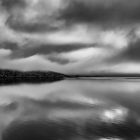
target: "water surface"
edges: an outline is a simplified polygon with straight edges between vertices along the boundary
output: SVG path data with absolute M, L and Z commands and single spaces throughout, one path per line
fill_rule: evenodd
M 72 124 L 72 130 L 73 137 L 68 133 L 69 139 L 90 139 L 94 140 L 104 138 L 112 140 L 116 138 L 120 139 L 129 140 L 130 138 L 136 140 L 140 137 L 140 113 L 139 109 L 140 105 L 140 79 L 117 79 L 106 79 L 74 80 L 66 80 L 53 83 L 35 84 L 23 84 L 8 86 L 1 86 L 0 89 L 0 117 L 1 133 L 13 123 L 11 122 L 20 121 L 35 121 L 42 120 L 51 122 L 51 121 L 57 124 L 51 129 L 54 129 L 53 133 L 55 133 L 55 128 L 63 124 L 68 124 L 63 126 L 65 130 L 69 130 Z M 75 132 L 79 131 L 80 134 Z M 56 134 L 57 138 L 53 139 L 59 139 Z M 49 135 L 50 138 L 53 135 Z M 58 124 L 56 122 L 60 122 Z M 76 129 L 78 126 L 78 130 Z

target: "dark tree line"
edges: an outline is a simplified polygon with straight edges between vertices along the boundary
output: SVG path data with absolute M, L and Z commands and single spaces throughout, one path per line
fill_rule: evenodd
M 48 72 L 42 71 L 32 71 L 24 72 L 12 70 L 0 70 L 0 84 L 9 84 L 24 83 L 38 83 L 49 82 L 53 82 L 61 80 L 63 80 L 66 76 L 63 74 L 58 73 L 49 71 Z

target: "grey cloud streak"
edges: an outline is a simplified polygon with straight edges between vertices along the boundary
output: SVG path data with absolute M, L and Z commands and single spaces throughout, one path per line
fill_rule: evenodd
M 49 44 L 51 45 L 47 44 L 40 44 L 36 46 L 30 47 L 29 48 L 30 45 L 32 46 L 33 44 L 29 44 L 29 47 L 28 45 L 27 44 L 25 48 L 24 46 L 21 50 L 20 48 L 18 49 L 14 52 L 13 52 L 12 56 L 15 57 L 17 56 L 17 58 L 27 57 L 38 54 L 45 55 L 53 53 L 58 53 L 65 52 L 63 53 L 76 50 L 83 48 L 87 47 L 86 46 L 81 44 L 82 45 L 78 44 L 80 45 L 76 44 L 71 44 L 57 45 Z
M 15 59 L 20 58 L 24 58 L 29 57 L 35 55 L 47 55 L 63 53 L 67 53 L 73 51 L 79 50 L 84 48 L 88 48 L 92 45 L 91 44 L 87 45 L 89 44 L 79 44 L 81 43 L 73 44 L 50 44 L 44 43 L 30 42 L 26 43 L 23 45 L 18 44 L 14 42 L 3 42 L 0 44 L 0 48 L 2 49 L 11 50 L 11 54 L 9 56 L 10 58 Z M 96 46 L 96 44 L 93 44 L 92 47 Z M 52 58 L 52 61 L 53 59 L 50 55 L 50 59 Z

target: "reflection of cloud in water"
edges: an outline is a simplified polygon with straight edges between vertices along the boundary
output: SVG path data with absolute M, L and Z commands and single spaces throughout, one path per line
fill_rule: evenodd
M 123 107 L 119 108 L 118 108 L 107 110 L 104 111 L 101 117 L 102 120 L 103 118 L 103 121 L 111 123 L 109 122 L 120 122 L 125 121 L 126 117 L 128 114 L 128 110 L 125 108 L 121 108 Z
M 49 120 L 63 124 L 66 120 L 68 126 L 64 129 L 68 129 L 70 124 L 74 122 L 74 128 L 78 128 L 83 135 L 87 136 L 91 136 L 93 138 L 96 134 L 101 136 L 97 138 L 108 136 L 115 138 L 122 138 L 127 137 L 125 132 L 129 132 L 129 137 L 133 139 L 135 135 L 138 137 L 140 136 L 139 132 L 140 128 L 139 119 L 139 105 L 140 107 L 139 98 L 139 82 L 129 81 L 104 81 L 100 82 L 99 80 L 93 81 L 94 80 L 85 81 L 87 80 L 79 81 L 73 81 L 64 81 L 48 84 L 25 85 L 2 86 L 0 88 L 1 97 L 0 98 L 0 104 L 1 102 L 0 111 L 3 113 L 0 113 L 0 122 L 2 130 L 13 121 L 16 119 L 23 120 L 29 120 L 36 119 L 34 120 L 42 119 Z M 9 103 L 10 102 L 16 103 L 16 107 L 12 108 Z M 129 88 L 125 86 L 129 84 Z M 133 91 L 128 89 L 133 88 Z M 77 133 L 75 137 L 78 135 Z

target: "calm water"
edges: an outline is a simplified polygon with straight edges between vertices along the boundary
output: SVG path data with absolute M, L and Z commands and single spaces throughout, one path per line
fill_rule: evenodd
M 137 140 L 140 136 L 140 98 L 140 80 L 136 80 L 116 79 L 111 80 L 67 80 L 59 82 L 49 84 L 45 84 L 27 85 L 27 84 L 8 86 L 1 86 L 0 89 L 0 115 L 1 135 L 4 130 L 15 120 L 39 120 L 39 119 L 55 121 L 62 120 L 61 124 L 64 120 L 68 120 L 67 124 L 73 122 L 79 128 L 80 134 L 75 134 L 72 139 L 88 139 L 84 137 L 87 137 L 92 140 L 96 139 L 105 140 L 105 139 L 110 140 L 122 139 L 127 140 L 131 139 Z M 87 127 L 91 125 L 92 130 L 85 127 L 85 123 Z M 108 126 L 101 125 L 103 121 Z M 111 124 L 117 124 L 117 127 L 113 125 Z M 65 129 L 69 128 L 68 124 Z M 90 121 L 89 125 L 86 123 Z M 52 140 L 59 139 L 60 138 L 56 138 Z M 98 130 L 98 133 L 94 133 Z M 60 127 L 58 124 L 58 129 Z M 50 138 L 53 134 L 51 136 L 49 135 Z

